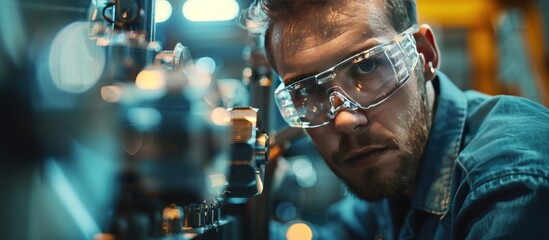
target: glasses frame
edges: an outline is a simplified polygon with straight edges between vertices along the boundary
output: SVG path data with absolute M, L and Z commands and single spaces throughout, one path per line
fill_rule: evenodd
M 418 31 L 418 26 L 414 24 L 409 28 L 399 34 L 391 41 L 366 49 L 338 63 L 332 67 L 319 73 L 299 80 L 285 86 L 283 79 L 279 76 L 281 83 L 274 92 L 276 103 L 285 121 L 292 127 L 305 128 L 314 128 L 327 125 L 335 116 L 338 111 L 344 108 L 352 110 L 362 109 L 366 110 L 378 106 L 386 101 L 406 83 L 417 63 L 419 58 L 413 34 Z M 280 103 L 286 94 L 290 96 L 290 91 L 301 88 L 304 83 L 309 83 L 313 78 L 318 85 L 323 84 L 334 79 L 337 75 L 338 69 L 347 67 L 347 65 L 358 63 L 374 55 L 392 48 L 395 44 L 399 47 L 405 58 L 414 58 L 412 59 L 405 59 L 406 65 L 405 73 L 401 76 L 395 71 L 395 76 L 398 82 L 396 86 L 387 93 L 381 96 L 368 105 L 364 106 L 350 97 L 338 85 L 329 89 L 335 89 L 335 95 L 344 102 L 336 107 L 330 100 L 331 107 L 329 115 L 326 115 L 327 120 L 320 124 L 311 125 L 308 123 L 289 120 L 289 116 L 284 114 L 285 107 Z M 402 45 L 403 41 L 409 41 L 413 48 L 413 52 L 406 52 Z M 327 97 L 332 98 L 334 94 L 330 93 Z M 409 64 L 408 60 L 413 61 Z M 394 66 L 393 70 L 396 70 Z

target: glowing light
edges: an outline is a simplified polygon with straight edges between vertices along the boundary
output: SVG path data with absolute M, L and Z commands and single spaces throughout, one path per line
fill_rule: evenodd
M 201 71 L 211 74 L 215 71 L 216 67 L 216 63 L 215 62 L 212 58 L 208 57 L 203 57 L 199 59 L 198 59 L 196 63 L 196 67 Z
M 243 77 L 247 78 L 251 78 L 252 76 L 253 71 L 252 70 L 250 67 L 245 67 L 247 68 L 244 68 L 242 73 L 243 75 Z
M 155 22 L 158 23 L 164 22 L 171 17 L 172 13 L 172 7 L 170 3 L 166 0 L 156 0 L 156 4 L 155 9 L 156 10 L 155 15 Z
M 298 158 L 294 160 L 292 166 L 292 170 L 294 173 L 296 177 L 297 182 L 300 186 L 305 188 L 314 186 L 316 184 L 317 180 L 317 175 L 311 163 L 307 158 L 299 157 Z
M 298 222 L 293 224 L 289 227 L 288 228 L 286 232 L 286 239 L 289 240 L 312 240 L 313 238 L 313 232 L 311 228 L 306 223 L 300 222 Z
M 166 84 L 165 77 L 163 73 L 159 71 L 155 70 L 144 70 L 140 72 L 136 78 L 136 86 L 141 89 L 146 90 L 158 90 L 164 88 Z
M 89 23 L 83 22 L 77 22 L 71 24 L 60 31 L 53 41 L 49 57 L 49 66 L 51 75 L 54 82 L 59 89 L 69 92 L 80 93 L 90 89 L 96 83 L 103 72 L 106 60 L 104 48 L 98 47 L 94 42 L 89 40 L 88 32 L 89 30 Z
M 150 127 L 158 125 L 162 120 L 162 116 L 159 111 L 153 108 L 132 108 L 127 111 L 127 117 L 130 122 L 134 124 L 143 128 L 144 127 Z
M 210 178 L 212 187 L 221 187 L 229 185 L 225 175 L 223 174 L 213 174 L 208 176 Z
M 211 119 L 214 124 L 219 125 L 227 125 L 230 121 L 230 116 L 226 109 L 221 107 L 220 107 L 213 109 L 213 110 L 211 114 Z
M 239 11 L 239 7 L 238 3 L 234 0 L 189 0 L 184 3 L 182 10 L 185 17 L 186 18 L 191 21 L 225 21 L 233 19 L 238 15 Z
M 269 78 L 265 76 L 264 76 L 260 78 L 259 82 L 260 86 L 267 87 L 271 85 L 271 81 L 270 78 Z
M 102 99 L 106 102 L 112 103 L 116 103 L 117 102 L 121 99 L 122 91 L 120 87 L 118 86 L 110 85 L 112 86 L 106 86 L 102 87 L 100 91 Z
M 175 204 L 174 205 L 164 208 L 162 216 L 163 220 L 173 220 L 181 218 L 183 213 L 183 209 L 181 209 L 181 207 L 174 206 Z

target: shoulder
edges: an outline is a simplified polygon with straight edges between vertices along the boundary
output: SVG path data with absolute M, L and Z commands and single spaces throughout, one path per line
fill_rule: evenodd
M 534 102 L 520 97 L 504 96 L 490 97 L 470 90 L 466 94 L 468 101 L 468 114 L 464 132 L 464 146 L 458 158 L 458 163 L 465 172 L 471 184 L 478 185 L 491 180 L 512 175 L 532 175 L 549 178 L 549 110 Z
M 537 126 L 542 127 L 548 127 L 547 125 L 549 118 L 549 111 L 546 107 L 525 98 L 512 96 L 488 96 L 475 91 L 467 91 L 465 94 L 467 98 L 468 116 L 468 120 L 469 124 L 489 126 L 496 124 L 500 124 L 533 123 Z
M 474 92 L 467 92 L 467 118 L 464 129 L 462 149 L 456 161 L 455 181 L 452 205 L 452 214 L 455 218 L 453 228 L 458 239 L 470 238 L 474 239 L 498 236 L 511 239 L 549 237 L 549 231 L 546 227 L 549 220 L 525 221 L 539 215 L 549 214 L 547 203 L 549 199 L 549 111 L 544 107 L 532 101 L 516 97 L 504 96 L 490 97 Z

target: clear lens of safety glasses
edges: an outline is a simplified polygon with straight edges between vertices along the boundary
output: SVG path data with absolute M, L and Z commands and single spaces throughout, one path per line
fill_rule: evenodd
M 380 45 L 357 54 L 345 60 L 331 68 L 318 74 L 295 82 L 287 86 L 282 83 L 275 91 L 275 101 L 285 121 L 292 127 L 311 128 L 327 125 L 339 110 L 345 108 L 355 110 L 359 108 L 366 109 L 379 105 L 387 99 L 406 82 L 415 66 L 418 58 L 418 54 L 412 34 L 418 27 L 414 26 L 396 37 L 394 41 Z

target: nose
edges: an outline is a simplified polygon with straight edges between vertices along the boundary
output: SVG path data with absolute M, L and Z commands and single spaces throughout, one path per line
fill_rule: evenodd
M 333 120 L 336 131 L 348 134 L 350 134 L 363 127 L 366 127 L 368 123 L 368 119 L 364 112 L 359 110 L 360 111 L 355 111 L 344 109 L 344 110 L 337 112 Z
M 346 97 L 342 94 L 334 90 L 330 96 L 330 101 L 332 105 L 331 110 L 334 115 L 333 120 L 337 131 L 345 133 L 351 133 L 357 130 L 358 128 L 367 126 L 368 122 L 368 119 L 364 112 L 364 111 L 359 110 L 357 104 Z

